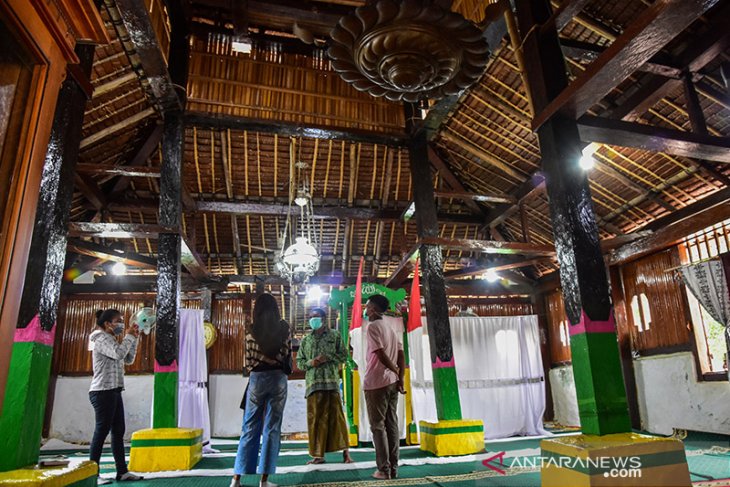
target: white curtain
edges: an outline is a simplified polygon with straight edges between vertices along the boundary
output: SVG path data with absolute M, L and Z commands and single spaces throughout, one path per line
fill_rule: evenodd
M 536 315 L 505 317 L 450 317 L 450 323 L 462 413 L 464 418 L 484 420 L 485 438 L 499 438 L 521 435 L 528 436 L 549 434 L 544 430 L 542 419 L 545 407 L 545 385 L 539 343 L 539 336 Z M 409 333 L 409 338 L 414 416 L 416 421 L 437 419 L 436 413 L 429 345 L 424 316 L 423 326 Z
M 210 439 L 210 420 L 207 385 L 208 375 L 203 323 L 203 310 L 181 309 L 180 314 L 179 344 L 178 407 L 178 426 L 182 428 L 199 428 L 203 430 L 203 445 L 209 444 Z
M 350 333 L 350 344 L 353 349 L 353 360 L 357 363 L 360 380 L 359 386 L 360 390 L 359 401 L 359 437 L 360 441 L 372 442 L 372 435 L 368 418 L 363 389 L 363 382 L 366 371 L 367 349 L 367 343 L 366 334 L 369 323 L 367 319 L 363 319 L 362 327 L 355 330 Z M 398 419 L 401 439 L 405 438 L 405 404 L 403 396 L 399 394 L 398 411 Z M 396 330 L 397 335 L 402 340 L 404 327 L 402 318 L 384 316 L 383 321 L 389 326 Z

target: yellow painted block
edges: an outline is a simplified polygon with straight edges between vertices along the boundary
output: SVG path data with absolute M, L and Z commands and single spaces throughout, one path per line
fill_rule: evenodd
M 129 469 L 138 472 L 152 472 L 176 470 L 189 470 L 197 464 L 202 457 L 202 430 L 198 429 L 172 428 L 160 428 L 136 431 L 132 436 L 130 455 Z
M 29 468 L 21 469 L 4 472 L 0 472 L 0 485 L 31 487 L 58 487 L 70 485 L 85 486 L 96 486 L 98 471 L 98 466 L 95 462 L 87 461 L 72 461 L 65 467 Z
M 438 422 L 420 421 L 419 424 L 421 433 L 420 438 L 420 449 L 432 453 L 437 456 L 455 456 L 471 454 L 484 451 L 484 441 L 483 422 L 479 420 L 447 420 Z
M 359 441 L 358 434 L 352 433 L 350 434 L 349 435 L 349 446 L 353 447 L 357 447 L 359 445 Z
M 670 438 L 662 438 L 632 433 L 625 433 L 604 436 L 582 435 L 543 440 L 541 444 L 543 466 L 541 472 L 542 487 L 639 487 L 646 486 L 687 487 L 691 485 L 684 447 L 681 441 Z

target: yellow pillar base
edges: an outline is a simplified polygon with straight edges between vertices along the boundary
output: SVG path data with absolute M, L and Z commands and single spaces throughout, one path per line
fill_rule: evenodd
M 129 469 L 136 472 L 152 472 L 178 470 L 189 470 L 199 462 L 202 457 L 202 429 L 171 428 L 143 429 L 133 433 L 131 443 Z
M 434 422 L 424 421 L 419 421 L 420 433 L 420 449 L 432 453 L 437 456 L 456 456 L 476 453 L 485 451 L 483 422 L 479 420 L 470 420 L 447 420 Z
M 35 466 L 27 468 L 3 472 L 0 473 L 0 485 L 31 487 L 58 487 L 63 486 L 86 487 L 95 487 L 97 484 L 98 466 L 95 462 L 87 461 L 76 462 L 72 460 L 67 467 L 55 467 L 35 468 Z
M 670 438 L 661 438 L 632 433 L 622 433 L 602 436 L 588 435 L 581 435 L 542 440 L 541 444 L 542 454 L 541 487 L 612 487 L 617 486 L 638 487 L 643 486 L 690 487 L 691 483 L 683 443 L 678 440 Z

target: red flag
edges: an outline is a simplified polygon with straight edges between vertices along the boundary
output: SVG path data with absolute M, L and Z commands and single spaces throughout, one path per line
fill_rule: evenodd
M 356 283 L 352 317 L 349 328 L 350 332 L 362 326 L 363 311 L 362 308 L 362 276 L 364 257 L 361 257 Z
M 410 296 L 408 316 L 407 331 L 410 332 L 422 326 L 421 315 L 421 304 L 420 285 L 418 260 L 416 260 Z

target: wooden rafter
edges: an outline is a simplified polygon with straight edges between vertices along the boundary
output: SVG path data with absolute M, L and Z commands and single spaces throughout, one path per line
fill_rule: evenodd
M 654 3 L 647 7 L 602 54 L 561 93 L 550 102 L 542 112 L 536 115 L 532 125 L 535 130 L 557 112 L 561 112 L 573 118 L 577 118 L 584 114 L 614 88 L 649 60 L 671 40 L 705 12 L 716 4 L 719 0 L 670 0 Z
M 109 238 L 127 239 L 138 238 L 152 238 L 156 239 L 160 233 L 176 233 L 178 229 L 151 224 L 115 223 L 69 222 L 69 237 L 86 237 Z
M 726 138 L 686 132 L 659 127 L 585 115 L 579 119 L 578 124 L 581 138 L 585 141 L 600 143 L 617 146 L 630 147 L 692 158 L 706 159 L 724 162 L 730 162 L 730 141 Z
M 186 124 L 189 126 L 204 127 L 216 129 L 233 129 L 237 130 L 267 133 L 275 133 L 283 137 L 299 137 L 330 140 L 346 140 L 352 142 L 370 143 L 393 146 L 404 146 L 407 142 L 404 134 L 380 133 L 354 129 L 344 129 L 287 122 L 220 115 L 215 115 L 197 112 L 189 112 L 186 116 Z
M 444 249 L 459 250 L 493 254 L 517 254 L 529 256 L 540 256 L 551 257 L 555 256 L 555 250 L 553 246 L 547 245 L 532 244 L 521 242 L 494 241 L 467 239 L 452 239 L 437 237 L 421 237 L 420 244 L 437 245 L 443 247 Z
M 153 269 L 157 269 L 157 261 L 155 258 L 127 251 L 121 251 L 89 241 L 75 239 L 68 242 L 67 247 L 68 251 L 81 255 L 85 255 L 99 259 L 123 263 L 135 267 Z

